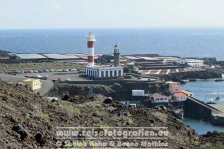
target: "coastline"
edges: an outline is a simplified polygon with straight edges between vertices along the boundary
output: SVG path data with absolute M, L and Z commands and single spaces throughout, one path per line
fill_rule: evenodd
M 32 70 L 38 69 L 36 70 L 43 69 L 51 69 L 49 68 L 60 69 L 62 68 L 67 69 L 78 68 L 80 72 L 84 70 L 84 64 L 79 64 L 77 63 L 73 60 L 53 60 L 55 61 L 42 62 L 44 61 L 36 62 L 30 62 L 23 61 L 20 63 L 0 63 L 2 66 L 1 68 L 7 68 L 5 72 L 4 70 L 4 73 L 7 73 L 16 69 L 22 70 L 26 70 L 28 68 Z M 201 76 L 206 77 L 206 79 L 202 78 L 198 78 L 194 77 L 197 76 L 202 73 L 202 71 L 195 72 L 188 72 L 184 74 L 188 74 L 183 77 L 179 77 L 185 73 L 173 73 L 172 73 L 167 76 L 168 75 L 160 76 L 162 75 L 157 75 L 158 78 L 163 79 L 167 81 L 176 81 L 180 82 L 184 80 L 182 79 L 189 79 L 202 80 L 200 81 L 206 80 L 210 80 L 212 81 L 216 79 L 221 77 L 222 73 L 223 70 L 219 70 L 222 68 L 214 68 L 211 70 L 205 70 Z M 165 90 L 162 91 L 161 88 L 159 89 L 153 89 L 156 91 L 165 92 Z M 119 98 L 123 96 L 124 94 L 125 93 L 121 94 L 121 93 L 115 98 Z M 191 75 L 192 73 L 194 74 L 193 77 Z M 111 96 L 110 94 L 106 96 Z M 214 70 L 218 70 L 219 71 L 214 71 Z M 88 90 L 87 93 L 89 93 Z M 23 66 L 21 67 L 18 66 Z

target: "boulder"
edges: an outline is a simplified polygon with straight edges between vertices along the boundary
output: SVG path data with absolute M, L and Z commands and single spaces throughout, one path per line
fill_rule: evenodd
M 14 125 L 13 124 L 12 130 L 13 130 L 19 134 L 22 141 L 23 140 L 28 136 L 28 135 L 27 131 L 25 129 L 22 124 L 18 123 Z
M 40 133 L 38 133 L 34 136 L 36 141 L 36 142 L 40 144 L 41 146 L 45 144 L 46 140 L 44 134 Z
M 105 99 L 104 99 L 103 103 L 107 104 L 111 104 L 113 101 L 114 100 L 110 97 L 109 97 Z

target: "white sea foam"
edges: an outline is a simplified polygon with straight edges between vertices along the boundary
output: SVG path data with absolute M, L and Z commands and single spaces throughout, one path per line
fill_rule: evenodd
M 209 95 L 224 95 L 224 92 L 211 92 L 213 93 L 209 93 Z
M 215 99 L 217 98 L 210 98 L 207 100 L 215 102 L 216 100 Z M 219 98 L 221 99 L 217 100 L 218 101 L 224 101 L 224 98 Z

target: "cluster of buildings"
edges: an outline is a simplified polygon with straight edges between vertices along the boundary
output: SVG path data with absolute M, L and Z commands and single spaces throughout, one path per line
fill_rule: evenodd
M 206 66 L 203 59 L 191 58 L 183 58 L 172 56 L 162 56 L 146 54 L 145 56 L 140 54 L 136 54 L 136 55 L 123 56 L 122 59 L 123 61 L 126 60 L 126 63 L 129 68 L 132 68 L 133 71 L 139 73 L 143 75 L 141 76 L 146 76 L 150 75 L 153 76 L 157 75 L 158 76 L 163 75 L 167 75 L 177 73 L 197 71 L 204 71 L 208 68 L 207 64 Z
M 114 47 L 114 64 L 112 65 L 95 65 L 95 60 L 94 58 L 95 54 L 94 43 L 96 40 L 94 35 L 90 33 L 88 37 L 87 38 L 88 57 L 88 63 L 85 68 L 86 76 L 94 78 L 114 78 L 121 77 L 124 75 L 123 68 L 124 67 L 120 66 L 120 50 L 118 45 L 117 43 Z
M 85 67 L 85 75 L 88 77 L 101 79 L 110 78 L 114 78 L 123 77 L 124 73 L 123 68 L 120 64 L 120 50 L 118 45 L 117 43 L 114 47 L 113 65 L 96 65 L 94 60 L 103 55 L 95 54 L 94 44 L 96 40 L 94 35 L 90 33 L 87 38 L 87 43 L 88 53 L 86 54 L 12 54 L 17 60 L 21 59 L 26 60 L 46 60 L 44 59 L 53 60 L 73 60 L 82 58 L 83 59 L 87 60 L 88 62 Z M 17 83 L 17 85 L 22 86 L 30 90 L 35 91 L 41 89 L 42 85 L 40 79 L 30 78 Z
M 126 63 L 128 65 L 135 65 L 134 70 L 139 71 L 140 69 L 149 70 L 148 74 L 156 68 L 156 74 L 160 74 L 162 71 L 162 69 L 167 69 L 165 73 L 168 74 L 174 69 L 177 72 L 179 72 L 178 67 L 191 67 L 195 68 L 204 66 L 204 61 L 199 59 L 193 59 L 174 57 L 164 57 L 153 55 L 127 55 L 121 57 L 120 52 L 119 44 L 115 44 L 113 54 L 109 59 L 114 63 L 109 63 L 109 65 L 95 64 L 96 60 L 102 57 L 102 54 L 95 54 L 95 43 L 96 39 L 94 35 L 90 33 L 87 38 L 87 48 L 88 50 L 86 54 L 19 54 L 11 53 L 11 57 L 17 60 L 74 60 L 86 62 L 87 61 L 85 68 L 85 76 L 92 78 L 100 79 L 115 78 L 124 77 L 124 69 L 121 65 L 121 61 Z M 173 98 L 163 95 L 159 94 L 155 94 L 151 95 L 147 94 L 142 90 L 132 90 L 132 96 L 146 96 L 144 97 L 151 96 L 152 102 L 159 103 L 172 101 L 177 102 L 185 101 L 188 95 L 192 96 L 193 95 L 189 92 L 181 90 L 181 87 L 175 82 L 167 82 L 169 87 L 169 91 Z M 38 90 L 41 86 L 41 82 L 36 79 L 24 80 L 21 84 L 23 84 L 32 90 Z M 107 59 L 108 57 L 104 57 Z
M 145 94 L 145 91 L 143 90 L 132 90 L 132 96 L 137 97 L 149 97 L 152 104 L 153 103 L 161 103 L 178 102 L 183 102 L 187 100 L 187 97 L 192 97 L 193 95 L 192 93 L 186 90 L 182 90 L 180 85 L 176 82 L 167 82 L 167 83 L 169 90 L 170 96 L 164 95 L 158 93 L 152 94 Z
M 121 57 L 122 61 L 129 63 L 133 62 L 138 65 L 139 64 L 146 64 L 158 66 L 176 65 L 182 66 L 197 67 L 201 67 L 205 66 L 204 64 L 204 60 L 195 58 L 183 58 L 172 56 L 159 56 L 151 55 L 146 56 L 136 55 L 129 55 L 125 56 L 125 55 Z
M 183 65 L 196 68 L 198 67 L 202 67 L 206 65 L 204 65 L 204 60 L 198 59 L 186 58 L 170 57 L 166 57 L 168 58 L 164 58 L 163 62 L 166 64 L 170 64 Z

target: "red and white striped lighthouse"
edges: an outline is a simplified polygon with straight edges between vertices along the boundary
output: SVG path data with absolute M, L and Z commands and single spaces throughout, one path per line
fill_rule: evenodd
M 94 43 L 96 40 L 94 35 L 90 33 L 89 34 L 88 38 L 87 36 L 87 40 L 88 54 L 88 66 L 94 66 Z

